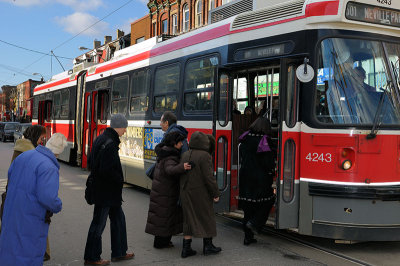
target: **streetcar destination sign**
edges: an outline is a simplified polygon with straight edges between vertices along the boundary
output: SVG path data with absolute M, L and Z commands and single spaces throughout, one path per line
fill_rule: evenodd
M 400 27 L 400 12 L 396 10 L 358 3 L 353 2 L 349 2 L 346 7 L 346 18 L 350 20 L 354 20 L 364 22 L 396 27 Z

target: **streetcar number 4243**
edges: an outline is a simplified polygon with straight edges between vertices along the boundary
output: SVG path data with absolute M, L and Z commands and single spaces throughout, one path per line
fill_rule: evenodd
M 332 157 L 331 153 L 320 153 L 322 154 L 316 153 L 308 153 L 305 159 L 311 162 L 325 162 L 330 163 L 332 161 Z

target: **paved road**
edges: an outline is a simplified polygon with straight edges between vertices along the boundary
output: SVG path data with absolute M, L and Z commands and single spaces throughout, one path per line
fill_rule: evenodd
M 132 261 L 113 263 L 119 265 L 342 265 L 355 265 L 342 259 L 312 248 L 298 244 L 276 236 L 265 234 L 257 236 L 258 243 L 249 247 L 242 245 L 243 235 L 238 224 L 221 217 L 217 217 L 217 226 L 218 236 L 214 240 L 215 244 L 222 247 L 223 251 L 219 255 L 209 256 L 198 255 L 184 259 L 180 258 L 182 243 L 182 236 L 173 237 L 174 248 L 161 250 L 152 248 L 153 237 L 144 232 L 149 201 L 149 193 L 126 185 L 123 191 L 124 202 L 123 207 L 126 216 L 129 251 L 135 252 L 136 256 Z M 91 219 L 93 207 L 86 204 L 83 197 L 86 178 L 89 172 L 61 163 L 60 178 L 60 188 L 59 195 L 63 202 L 63 209 L 60 213 L 53 216 L 49 234 L 51 249 L 51 259 L 43 265 L 83 265 L 83 254 L 87 233 Z M 7 172 L 12 153 L 13 143 L 0 143 L 0 192 L 4 191 Z M 103 259 L 111 259 L 109 222 L 103 235 Z M 200 253 L 202 246 L 202 239 L 194 239 L 193 248 Z M 357 254 L 363 251 L 357 250 Z

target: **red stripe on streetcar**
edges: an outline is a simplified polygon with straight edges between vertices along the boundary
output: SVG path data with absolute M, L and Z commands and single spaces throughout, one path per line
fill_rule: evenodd
M 69 78 L 65 78 L 67 79 L 63 79 L 55 82 L 54 83 L 46 84 L 40 87 L 36 87 L 34 90 L 34 92 L 42 91 L 42 90 L 56 86 L 66 83 L 68 83 L 70 81 Z
M 128 58 L 120 60 L 116 62 L 106 65 L 97 67 L 95 73 L 93 74 L 99 74 L 99 73 L 114 69 L 127 65 L 141 61 L 149 58 L 150 52 L 151 51 L 147 51 L 136 55 L 132 56 Z
M 318 2 L 309 4 L 306 6 L 305 15 L 306 17 L 319 16 L 332 15 L 336 15 L 338 14 L 339 2 L 338 0 L 334 1 L 332 1 Z
M 151 50 L 150 57 L 152 57 L 160 55 L 181 49 L 190 46 L 198 44 L 204 42 L 222 37 L 229 34 L 230 24 L 226 24 L 215 28 L 192 36 L 158 48 Z

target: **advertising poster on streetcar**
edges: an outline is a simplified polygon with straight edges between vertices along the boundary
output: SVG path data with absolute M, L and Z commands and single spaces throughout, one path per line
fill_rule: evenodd
M 144 128 L 142 127 L 127 127 L 127 131 L 126 132 L 120 139 L 121 141 L 119 154 L 122 156 L 134 158 L 139 159 L 143 159 L 144 154 L 143 147 L 144 137 L 143 139 L 144 133 L 143 135 Z
M 148 159 L 155 160 L 156 158 L 156 154 L 154 150 L 156 145 L 160 143 L 163 137 L 164 133 L 161 129 L 149 128 L 145 128 L 144 131 L 144 159 Z

